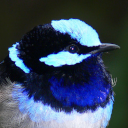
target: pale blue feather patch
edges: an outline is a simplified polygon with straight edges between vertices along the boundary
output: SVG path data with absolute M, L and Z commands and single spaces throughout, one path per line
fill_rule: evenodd
M 51 24 L 52 26 L 55 30 L 65 34 L 66 33 L 67 33 L 74 39 L 75 39 L 82 45 L 90 47 L 93 46 L 97 46 L 101 44 L 98 34 L 93 28 L 84 22 L 78 19 L 71 19 L 67 20 L 61 19 L 63 20 L 52 20 Z
M 17 100 L 19 103 L 19 110 L 23 113 L 25 114 L 26 113 L 28 114 L 32 121 L 37 122 L 39 122 L 43 120 L 43 121 L 58 120 L 56 121 L 60 122 L 67 119 L 68 121 L 68 119 L 72 119 L 75 117 L 73 116 L 76 112 L 71 116 L 69 115 L 71 114 L 67 114 L 63 112 L 57 112 L 52 109 L 51 108 L 49 105 L 45 105 L 41 102 L 35 102 L 33 98 L 32 96 L 32 98 L 28 98 L 28 96 L 27 92 L 23 91 L 23 89 L 20 84 L 16 84 L 13 86 L 15 86 L 13 91 L 12 94 L 13 98 Z M 63 118 L 60 118 L 61 117 Z
M 48 122 L 49 121 L 53 121 L 53 120 L 59 123 L 62 123 L 66 121 L 72 121 L 72 120 L 76 121 L 78 120 L 82 122 L 88 122 L 86 123 L 95 125 L 98 122 L 100 122 L 100 126 L 102 127 L 106 127 L 111 116 L 113 103 L 113 102 L 112 98 L 109 103 L 104 108 L 100 107 L 98 108 L 94 111 L 88 110 L 87 112 L 83 113 L 78 113 L 78 112 L 74 110 L 70 113 L 66 113 L 62 111 L 59 111 L 57 112 L 48 105 L 45 105 L 41 102 L 35 102 L 33 98 L 28 98 L 28 94 L 24 91 L 23 90 L 22 86 L 20 84 L 16 84 L 15 83 L 14 88 L 12 92 L 12 95 L 16 102 L 17 101 L 18 101 L 19 107 L 19 109 L 22 113 L 27 114 L 28 114 L 31 120 L 35 122 L 39 122 L 44 121 Z
M 24 65 L 23 60 L 21 60 L 18 56 L 19 53 L 17 49 L 16 48 L 17 45 L 19 45 L 18 41 L 15 45 L 14 43 L 13 46 L 9 48 L 8 47 L 9 52 L 9 56 L 12 61 L 14 61 L 16 66 L 22 69 L 25 73 L 29 73 L 31 71 Z
M 94 119 L 103 119 L 105 120 L 102 122 L 101 127 L 106 128 L 109 121 L 111 117 L 113 106 L 113 102 L 114 98 L 112 98 L 109 102 L 106 107 L 103 108 L 101 107 L 98 108 L 98 113 L 95 113 L 94 115 Z M 105 118 L 106 119 L 104 119 L 104 118 Z M 94 120 L 94 121 L 95 121 L 96 120 Z
M 46 65 L 55 66 L 53 67 L 58 67 L 64 65 L 74 65 L 81 62 L 85 59 L 89 57 L 90 56 L 92 55 L 90 54 L 83 55 L 83 54 L 80 55 L 76 53 L 72 53 L 74 54 L 67 52 L 69 51 L 62 51 L 56 54 L 51 54 L 46 57 L 42 57 L 38 60 L 40 60 L 40 62 L 44 62 Z

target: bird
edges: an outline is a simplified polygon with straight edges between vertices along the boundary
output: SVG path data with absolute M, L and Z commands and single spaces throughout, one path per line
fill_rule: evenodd
M 103 53 L 120 48 L 118 45 L 110 43 L 101 43 L 98 33 L 89 25 L 83 21 L 75 18 L 68 19 L 52 20 L 51 23 L 36 26 L 31 30 L 25 34 L 23 36 L 20 41 L 17 42 L 8 48 L 9 55 L 0 63 L 0 126 L 3 128 L 106 128 L 109 123 L 111 116 L 113 107 L 114 99 L 114 94 L 111 74 L 107 71 L 102 58 Z

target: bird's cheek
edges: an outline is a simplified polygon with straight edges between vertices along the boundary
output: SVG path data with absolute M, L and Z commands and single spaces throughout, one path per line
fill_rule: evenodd
M 74 65 L 81 62 L 83 60 L 92 55 L 90 54 L 83 55 L 83 54 L 80 55 L 76 53 L 73 53 L 73 54 L 66 51 L 61 51 L 63 52 L 60 52 L 56 54 L 51 54 L 46 57 L 42 57 L 38 60 L 41 62 L 43 62 L 47 65 L 57 67 L 65 65 Z

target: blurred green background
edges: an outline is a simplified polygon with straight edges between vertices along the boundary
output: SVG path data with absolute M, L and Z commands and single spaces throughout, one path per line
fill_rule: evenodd
M 108 68 L 107 68 L 111 73 L 113 77 L 118 79 L 115 87 L 114 88 L 115 96 L 115 100 L 113 112 L 110 123 L 108 128 L 128 128 L 128 84 L 127 86 L 128 80 L 127 76 L 128 72 L 128 53 L 127 49 L 128 45 L 128 0 L 90 0 L 0 0 L 0 60 L 1 62 L 8 53 L 8 48 L 15 42 L 20 40 L 23 34 L 30 30 L 35 26 L 41 24 L 49 23 L 53 20 L 61 19 L 78 18 L 84 21 L 96 29 L 99 35 L 101 42 L 113 43 L 118 44 L 121 48 L 120 50 L 116 50 L 108 53 L 105 53 L 103 57 L 105 64 Z

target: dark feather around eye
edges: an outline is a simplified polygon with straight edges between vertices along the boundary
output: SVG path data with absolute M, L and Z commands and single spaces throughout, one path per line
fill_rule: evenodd
M 78 46 L 74 44 L 70 44 L 72 45 L 67 46 L 65 50 L 70 52 L 71 53 L 77 53 L 79 50 Z

